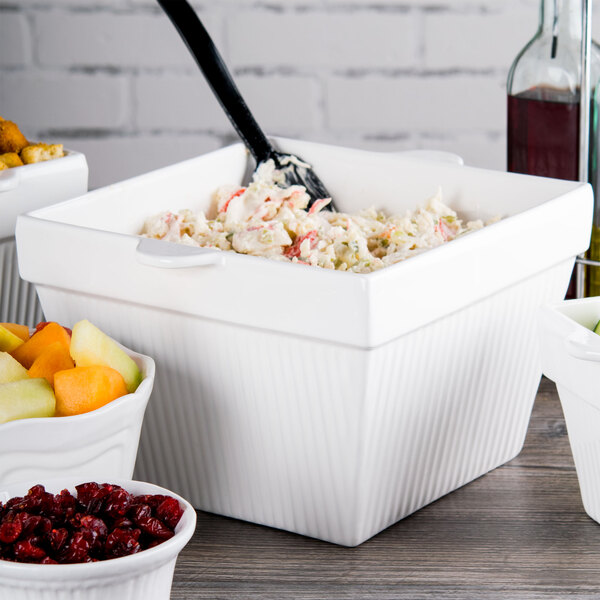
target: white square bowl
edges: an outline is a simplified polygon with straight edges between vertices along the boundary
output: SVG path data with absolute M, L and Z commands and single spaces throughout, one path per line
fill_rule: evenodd
M 33 286 L 22 280 L 19 276 L 14 235 L 17 216 L 22 213 L 81 195 L 88 190 L 88 167 L 84 154 L 65 149 L 65 156 L 58 159 L 8 169 L 0 172 L 0 322 L 14 322 L 33 326 L 44 318 Z M 40 243 L 38 250 L 43 257 L 43 247 Z
M 562 406 L 575 465 L 584 509 L 591 518 L 600 523 L 600 395 L 598 391 L 600 386 L 600 336 L 592 331 L 600 318 L 600 297 L 571 300 L 543 308 L 540 312 L 540 342 L 543 373 L 555 382 Z
M 212 190 L 226 182 L 240 182 L 246 169 L 246 152 L 239 144 L 117 184 L 18 218 L 17 241 L 22 277 L 35 284 L 48 317 L 67 323 L 85 317 L 156 358 L 158 373 L 153 402 L 145 421 L 136 476 L 153 480 L 188 497 L 197 508 L 281 528 L 344 545 L 354 546 L 419 508 L 513 458 L 522 447 L 541 372 L 534 328 L 535 311 L 541 304 L 564 298 L 575 256 L 589 246 L 593 196 L 589 185 L 482 170 L 407 157 L 387 155 L 281 139 L 279 145 L 311 162 L 345 212 L 374 205 L 397 213 L 417 206 L 442 187 L 445 202 L 467 218 L 504 217 L 500 222 L 383 270 L 366 274 L 345 273 L 208 249 L 191 248 L 136 237 L 146 217 L 162 210 L 207 208 Z M 70 251 L 69 270 L 43 267 L 32 249 L 44 238 L 47 263 Z

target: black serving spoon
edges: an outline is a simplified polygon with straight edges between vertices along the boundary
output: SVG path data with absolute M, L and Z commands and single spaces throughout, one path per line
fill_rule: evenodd
M 297 156 L 277 151 L 265 135 L 251 113 L 235 84 L 220 54 L 196 13 L 186 0 L 156 0 L 170 19 L 191 52 L 222 107 L 246 146 L 256 161 L 257 168 L 262 163 L 270 159 L 274 161 L 275 167 L 283 173 L 286 185 L 303 185 L 310 197 L 309 207 L 318 199 L 331 197 L 324 185 L 308 164 Z M 327 208 L 334 210 L 333 202 Z

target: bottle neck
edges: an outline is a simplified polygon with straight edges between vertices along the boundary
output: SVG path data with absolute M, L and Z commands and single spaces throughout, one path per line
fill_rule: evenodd
M 575 40 L 582 40 L 582 0 L 541 0 L 540 9 L 540 32 L 544 35 L 551 35 L 560 38 L 569 38 Z

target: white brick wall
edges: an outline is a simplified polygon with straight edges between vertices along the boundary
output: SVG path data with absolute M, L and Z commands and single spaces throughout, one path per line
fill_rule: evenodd
M 469 164 L 498 169 L 505 169 L 505 81 L 511 61 L 537 27 L 538 0 L 268 0 L 206 0 L 193 3 L 219 47 L 251 109 L 267 133 L 386 151 L 420 148 L 441 149 L 461 154 Z M 238 139 L 176 31 L 153 0 L 0 0 L 0 115 L 18 122 L 30 140 L 60 141 L 87 154 L 90 170 L 90 186 L 96 187 L 211 150 Z M 600 22 L 599 7 L 595 3 L 595 23 Z

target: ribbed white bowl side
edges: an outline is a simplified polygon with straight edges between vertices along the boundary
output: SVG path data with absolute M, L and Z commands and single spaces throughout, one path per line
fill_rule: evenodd
M 17 260 L 16 246 L 14 238 L 0 240 L 0 322 L 13 322 L 33 326 L 43 320 L 43 313 L 35 290 L 35 286 L 21 279 L 19 275 Z
M 146 414 L 135 476 L 167 487 L 188 498 L 197 508 L 301 533 L 343 545 L 355 545 L 430 502 L 513 458 L 522 447 L 541 372 L 534 328 L 536 310 L 542 303 L 561 300 L 572 265 L 571 260 L 374 350 L 364 350 L 248 328 L 42 287 L 39 292 L 47 317 L 69 323 L 85 316 L 119 340 L 157 359 L 157 376 L 153 397 Z
M 44 566 L 40 566 L 40 575 L 38 580 L 0 578 L 0 600 L 169 600 L 176 558 L 167 563 L 151 570 L 147 570 L 142 573 L 112 578 L 108 577 L 99 580 L 74 578 L 67 577 L 54 581 L 44 578 L 43 573 Z
M 4 484 L 22 481 L 36 481 L 42 478 L 69 476 L 79 476 L 87 480 L 114 478 L 128 479 L 132 477 L 143 415 L 139 416 L 140 422 L 128 427 L 121 425 L 118 431 L 104 430 L 100 424 L 97 433 L 91 431 L 89 436 L 74 443 L 66 442 L 67 435 L 61 440 L 52 435 L 47 437 L 48 447 L 44 452 L 27 450 L 26 438 L 9 445 L 0 439 L 0 481 Z
M 571 448 L 575 464 L 583 504 L 586 512 L 591 518 L 600 523 L 600 410 L 587 402 L 580 396 L 557 383 L 557 388 L 564 414 Z

